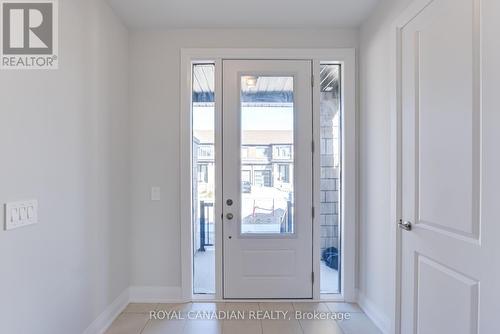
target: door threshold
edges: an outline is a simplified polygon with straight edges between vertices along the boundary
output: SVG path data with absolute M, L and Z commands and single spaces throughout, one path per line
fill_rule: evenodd
M 303 303 L 326 302 L 343 302 L 345 301 L 344 297 L 340 294 L 322 294 L 319 299 L 315 299 L 311 298 L 303 299 L 299 298 L 297 299 L 293 298 L 287 299 L 280 298 L 274 299 L 256 299 L 252 298 L 244 299 L 229 299 L 219 298 L 214 295 L 209 295 L 201 294 L 199 295 L 193 295 L 191 299 L 192 302 L 203 302 L 238 303 L 255 303 L 259 302 L 266 303 L 284 303 L 299 302 Z

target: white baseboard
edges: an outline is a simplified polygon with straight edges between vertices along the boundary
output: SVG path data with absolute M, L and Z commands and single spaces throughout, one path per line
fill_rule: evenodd
M 141 286 L 131 286 L 129 289 L 129 298 L 130 302 L 139 303 L 166 303 L 183 302 L 187 301 L 182 296 L 182 287 L 167 287 L 159 286 L 161 287 Z
M 160 287 L 138 286 L 131 286 L 123 291 L 89 326 L 84 332 L 83 334 L 103 334 L 109 327 L 116 318 L 125 308 L 130 302 L 141 303 L 165 303 L 182 302 L 187 301 L 182 298 L 182 291 L 181 287 Z
M 125 308 L 129 302 L 129 289 L 127 288 L 96 318 L 84 332 L 83 334 L 103 334 L 110 326 L 115 319 Z
M 385 334 L 391 334 L 391 320 L 385 314 L 381 313 L 376 305 L 361 292 L 358 289 L 357 294 L 357 300 L 358 304 L 366 315 L 370 318 L 375 325 Z

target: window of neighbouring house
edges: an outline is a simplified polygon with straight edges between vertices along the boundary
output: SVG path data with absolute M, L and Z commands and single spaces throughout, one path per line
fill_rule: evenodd
M 290 166 L 287 164 L 282 164 L 278 166 L 279 170 L 279 181 L 287 183 L 291 182 L 290 181 L 289 174 Z
M 208 181 L 208 167 L 209 166 L 200 164 L 199 166 L 198 164 L 198 182 L 200 182 L 207 183 Z

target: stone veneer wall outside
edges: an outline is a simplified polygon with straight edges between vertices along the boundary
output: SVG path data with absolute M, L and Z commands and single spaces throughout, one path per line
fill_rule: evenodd
M 321 93 L 321 107 L 320 126 L 321 124 L 320 163 L 321 172 L 320 199 L 321 205 L 320 216 L 321 251 L 329 247 L 339 247 L 339 205 L 340 183 L 340 172 L 339 163 L 340 157 L 339 144 L 339 135 L 340 133 L 338 113 L 339 109 L 339 99 L 331 94 Z

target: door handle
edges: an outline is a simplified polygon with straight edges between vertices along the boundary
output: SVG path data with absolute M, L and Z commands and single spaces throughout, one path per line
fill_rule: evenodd
M 411 231 L 412 229 L 412 223 L 408 221 L 403 221 L 402 218 L 398 224 L 398 226 L 399 228 L 407 231 Z
M 226 217 L 228 220 L 232 220 L 234 217 L 235 216 L 231 213 L 227 213 L 226 216 Z

